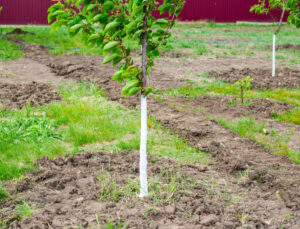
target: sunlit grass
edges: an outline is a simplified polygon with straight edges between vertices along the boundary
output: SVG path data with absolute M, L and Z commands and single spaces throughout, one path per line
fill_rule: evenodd
M 300 151 L 293 150 L 288 147 L 285 141 L 284 136 L 279 136 L 275 130 L 271 130 L 270 134 L 265 134 L 266 127 L 263 121 L 258 121 L 251 117 L 243 117 L 239 119 L 234 121 L 227 121 L 221 118 L 216 118 L 219 123 L 220 123 L 234 132 L 238 133 L 242 137 L 251 139 L 271 150 L 274 154 L 287 156 L 292 161 L 300 164 Z
M 266 99 L 267 98 L 294 105 L 296 108 L 282 115 L 277 118 L 278 120 L 292 123 L 300 125 L 300 114 L 299 110 L 300 104 L 300 88 L 290 89 L 284 89 L 278 89 L 270 90 L 264 89 L 256 90 L 254 89 L 245 91 L 244 96 L 246 98 L 262 98 Z M 174 89 L 170 89 L 163 93 L 168 95 L 175 96 L 184 97 L 193 99 L 202 96 L 206 94 L 213 96 L 225 96 L 223 95 L 230 96 L 240 97 L 240 89 L 232 84 L 226 83 L 222 81 L 216 81 L 203 86 L 196 86 L 193 84 Z
M 11 60 L 20 58 L 23 54 L 23 51 L 20 50 L 18 45 L 14 44 L 10 42 L 5 39 L 4 38 L 4 37 L 0 35 L 0 60 Z
M 66 155 L 80 152 L 84 147 L 95 144 L 102 145 L 97 150 L 102 149 L 108 150 L 104 146 L 109 143 L 114 152 L 120 152 L 126 149 L 135 150 L 139 150 L 140 115 L 139 111 L 128 109 L 103 97 L 103 92 L 94 85 L 86 83 L 74 84 L 66 84 L 62 86 L 59 92 L 63 95 L 63 101 L 39 107 L 14 111 L 0 111 L 0 134 L 1 138 L 6 140 L 0 142 L 0 180 L 6 180 L 19 177 L 26 172 L 33 170 L 36 159 L 46 156 L 52 159 L 59 155 Z M 191 147 L 186 143 L 162 128 L 154 119 L 148 119 L 149 133 L 148 152 L 154 155 L 176 159 L 181 162 L 193 162 L 208 163 L 209 157 L 205 154 Z M 133 136 L 128 139 L 127 136 Z

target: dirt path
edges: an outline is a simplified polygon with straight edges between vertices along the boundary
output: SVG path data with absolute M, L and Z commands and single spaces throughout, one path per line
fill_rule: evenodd
M 179 112 L 173 105 L 180 106 L 191 101 L 180 99 L 175 99 L 172 104 L 161 102 L 150 96 L 149 103 L 150 113 L 157 118 L 169 129 L 180 135 L 195 147 L 213 155 L 212 163 L 216 165 L 203 169 L 203 165 L 194 165 L 192 171 L 187 175 L 201 182 L 198 187 L 191 190 L 197 195 L 186 198 L 185 194 L 172 203 L 171 207 L 164 205 L 159 216 L 147 215 L 150 220 L 160 223 L 157 228 L 168 228 L 172 225 L 182 228 L 237 228 L 243 226 L 247 228 L 300 228 L 300 166 L 293 163 L 284 157 L 276 156 L 265 148 L 250 140 L 242 138 L 213 120 L 207 120 L 208 111 L 198 112 L 188 109 Z M 102 223 L 108 213 L 106 208 L 112 208 L 109 212 L 115 222 L 124 217 L 130 221 L 128 228 L 134 226 L 133 217 L 128 210 L 120 209 L 124 203 L 112 205 L 101 205 L 91 197 L 83 191 L 86 187 L 95 187 L 95 168 L 100 164 L 107 168 L 107 161 L 100 161 L 107 156 L 100 152 L 100 158 L 96 155 L 88 156 L 77 155 L 68 159 L 64 162 L 41 161 L 42 171 L 35 174 L 32 179 L 38 184 L 29 188 L 34 193 L 50 193 L 52 197 L 43 196 L 43 204 L 34 213 L 32 218 L 25 219 L 20 225 L 30 225 L 34 223 L 52 223 L 49 225 L 73 225 L 79 216 L 85 218 L 88 224 L 95 225 L 95 219 L 90 215 L 99 214 Z M 113 70 L 109 67 L 101 67 L 101 58 L 72 56 L 68 57 L 54 57 L 38 51 L 38 47 L 27 51 L 26 57 L 33 58 L 50 67 L 54 73 L 68 79 L 96 81 L 100 87 L 105 88 L 109 97 L 131 107 L 138 107 L 138 98 L 134 97 L 125 99 L 120 94 L 121 86 L 111 80 Z M 127 160 L 125 156 L 110 155 L 112 163 L 116 163 L 116 168 L 111 171 L 124 179 L 125 174 L 136 173 L 131 166 L 137 157 Z M 149 83 L 162 89 L 184 85 L 185 79 L 175 81 L 172 75 L 165 75 L 165 79 L 158 70 L 153 74 Z M 144 210 L 148 207 L 151 201 L 141 207 L 141 202 L 129 200 L 135 209 Z M 77 184 L 79 191 L 69 190 L 68 193 L 66 187 L 72 187 L 82 178 L 87 179 L 82 184 L 82 188 Z M 39 194 L 36 197 L 25 192 L 23 197 L 39 204 Z M 192 218 L 186 218 L 175 205 L 179 204 L 191 214 Z M 60 183 L 61 177 L 65 174 L 71 174 L 70 179 Z M 137 221 L 146 228 L 151 226 L 147 221 Z M 161 161 L 162 165 L 171 165 L 175 162 Z M 268 110 L 259 112 L 263 116 L 272 112 Z M 62 192 L 67 194 L 66 198 L 58 198 Z M 287 105 L 278 105 L 281 109 L 285 110 Z M 92 189 L 91 193 L 95 196 L 97 189 Z M 88 200 L 84 205 L 81 197 Z M 156 175 L 150 168 L 151 175 Z M 118 169 L 119 165 L 124 170 Z M 81 157 L 87 157 L 84 161 Z M 85 171 L 83 174 L 77 171 Z M 41 175 L 45 173 L 53 175 Z M 61 206 L 67 206 L 65 210 Z M 248 111 L 243 109 L 242 113 Z M 119 160 L 125 163 L 120 164 Z M 91 170 L 86 170 L 87 166 Z M 60 200 L 56 204 L 56 199 Z M 78 206 L 75 201 L 79 201 Z M 72 209 L 71 204 L 75 204 Z M 65 224 L 61 224 L 64 219 Z
M 0 86 L 0 108 L 5 107 L 5 109 L 18 109 L 22 108 L 29 103 L 33 106 L 47 104 L 54 100 L 60 100 L 61 96 L 53 90 L 58 88 L 59 84 L 65 80 L 63 78 L 59 77 L 52 73 L 48 67 L 36 61 L 29 59 L 19 59 L 11 61 L 0 61 L 0 77 L 1 81 Z
M 180 165 L 171 160 L 151 157 L 149 168 L 150 183 L 154 189 L 150 188 L 151 196 L 141 201 L 137 198 L 138 172 L 138 152 L 124 152 L 120 154 L 107 154 L 104 152 L 84 153 L 65 158 L 58 158 L 52 161 L 46 158 L 39 160 L 40 169 L 35 173 L 30 175 L 16 185 L 19 192 L 17 200 L 6 203 L 6 211 L 2 215 L 13 222 L 9 227 L 20 228 L 76 228 L 81 225 L 84 229 L 100 225 L 104 226 L 109 221 L 116 225 L 124 223 L 125 228 L 185 228 L 189 229 L 200 228 L 237 228 L 241 226 L 248 228 L 278 228 L 282 226 L 289 228 L 296 228 L 298 215 L 290 209 L 285 208 L 283 203 L 270 196 L 262 198 L 260 191 L 257 187 L 253 187 L 250 191 L 235 184 L 233 178 L 215 171 L 213 167 L 186 164 Z M 18 201 L 24 199 L 35 207 L 32 217 L 23 219 L 20 223 L 14 220 L 13 211 Z M 176 182 L 171 193 L 167 191 L 173 178 Z M 283 220 L 286 215 L 293 218 L 289 221 Z M 110 192 L 114 192 L 115 196 L 109 196 Z M 103 200 L 98 199 L 102 195 Z M 116 183 L 117 187 L 112 186 Z

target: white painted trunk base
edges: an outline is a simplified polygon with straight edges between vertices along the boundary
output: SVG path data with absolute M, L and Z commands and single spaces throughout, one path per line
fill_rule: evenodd
M 275 63 L 276 59 L 276 34 L 274 34 L 273 37 L 273 47 L 272 62 L 272 76 L 274 77 L 276 73 L 276 61 Z
M 148 190 L 147 171 L 147 97 L 143 95 L 141 95 L 141 127 L 140 146 L 140 193 L 139 197 L 143 197 L 148 196 Z

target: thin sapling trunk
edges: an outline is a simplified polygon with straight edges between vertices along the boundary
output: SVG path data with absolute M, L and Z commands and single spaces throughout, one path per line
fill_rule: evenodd
M 241 86 L 241 103 L 244 104 L 244 93 L 243 86 Z
M 145 89 L 147 86 L 147 35 L 148 37 L 147 31 L 148 13 L 147 6 L 144 7 L 144 11 L 146 14 L 144 20 L 144 31 L 142 37 L 142 78 L 143 88 L 141 95 L 141 125 L 140 148 L 140 197 L 144 197 L 148 195 L 148 191 L 147 170 L 147 97 L 145 94 Z
M 285 0 L 283 0 L 282 5 L 283 5 L 282 10 L 282 12 L 281 17 L 279 22 L 278 27 L 274 33 L 273 36 L 272 57 L 272 77 L 275 77 L 276 73 L 276 37 L 278 33 L 279 33 L 281 29 L 284 16 L 285 12 Z

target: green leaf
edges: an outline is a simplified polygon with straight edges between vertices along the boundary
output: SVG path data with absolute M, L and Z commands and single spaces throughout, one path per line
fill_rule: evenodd
M 88 6 L 86 10 L 87 11 L 93 11 L 97 6 L 98 8 L 99 4 L 92 4 Z
M 113 79 L 114 80 L 119 81 L 120 83 L 120 79 L 122 82 L 122 76 L 123 70 L 121 70 L 117 71 L 115 74 L 114 72 Z
M 116 29 L 119 25 L 119 23 L 115 21 L 112 22 L 106 25 L 105 30 L 104 28 L 104 33 L 106 33 Z
M 75 6 L 77 7 L 85 0 L 77 0 Z
M 105 14 L 101 14 L 99 18 L 100 23 L 105 24 L 107 24 L 108 20 L 109 17 L 107 13 L 103 13 Z
M 110 51 L 120 44 L 120 42 L 118 41 L 111 41 L 105 45 L 103 49 L 104 51 L 109 52 Z
M 127 95 L 130 96 L 134 95 L 141 91 L 141 88 L 139 87 L 133 87 L 128 91 Z
M 152 53 L 152 57 L 154 58 L 158 58 L 160 55 L 159 51 L 158 50 L 154 50 Z
M 104 65 L 110 62 L 119 55 L 117 53 L 113 53 L 111 54 L 110 55 L 105 57 L 102 64 Z
M 112 11 L 114 8 L 114 3 L 111 1 L 106 1 L 103 5 L 103 9 L 107 12 Z
M 82 28 L 83 25 L 81 24 L 77 24 L 73 26 L 68 30 L 71 32 L 75 32 L 79 30 L 81 28 Z
M 66 12 L 63 10 L 59 10 L 55 11 L 52 15 L 53 16 L 57 16 L 61 14 L 65 14 Z
M 98 33 L 96 34 L 92 34 L 88 39 L 88 41 L 94 40 L 100 38 L 101 36 L 102 35 Z
M 124 87 L 123 88 L 121 93 L 127 95 L 130 89 L 138 86 L 139 85 L 139 81 L 136 79 L 131 80 L 127 81 Z

